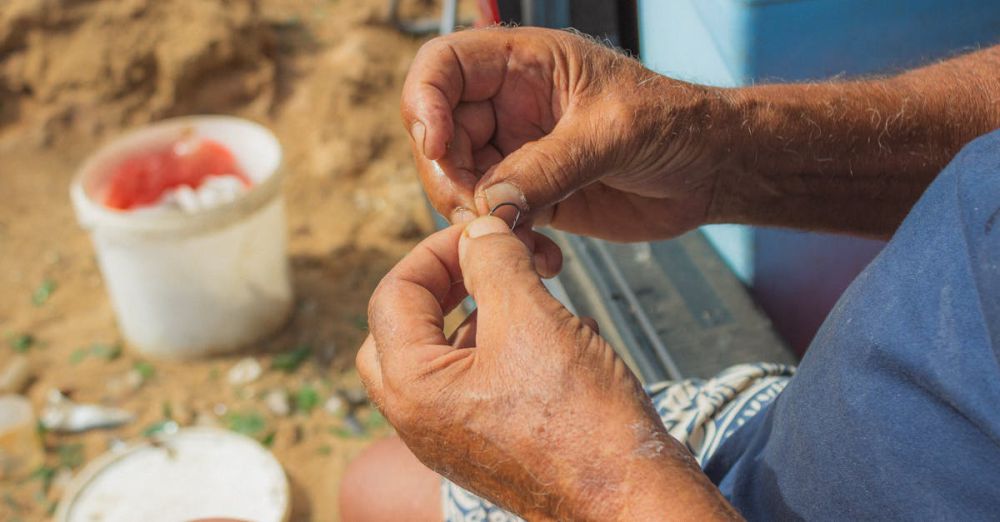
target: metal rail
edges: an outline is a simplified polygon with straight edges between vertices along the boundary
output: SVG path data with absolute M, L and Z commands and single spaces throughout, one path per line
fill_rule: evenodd
M 639 373 L 644 382 L 656 382 L 668 377 L 665 371 L 661 371 L 661 367 L 649 358 L 648 352 L 644 349 L 635 334 L 629 326 L 629 322 L 620 308 L 608 305 L 615 300 L 615 291 L 603 275 L 594 258 L 587 251 L 586 240 L 578 236 L 559 233 L 554 233 L 562 243 L 570 245 L 573 256 L 581 265 L 582 270 L 574 282 L 579 286 L 590 287 L 591 300 L 596 302 L 590 307 L 595 315 L 604 315 L 612 324 L 603 323 L 602 335 L 616 337 L 619 342 L 613 344 L 626 353 L 619 353 L 627 359 L 631 359 L 633 369 Z
M 625 299 L 633 316 L 639 325 L 671 380 L 678 380 L 684 378 L 674 359 L 662 341 L 659 334 L 624 276 L 615 259 L 611 256 L 606 247 L 600 240 L 590 242 L 604 263 L 619 292 Z

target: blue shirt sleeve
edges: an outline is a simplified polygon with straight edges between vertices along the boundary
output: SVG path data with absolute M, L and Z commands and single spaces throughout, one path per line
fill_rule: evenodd
M 740 511 L 751 520 L 996 520 L 1000 512 L 1000 229 L 1000 134 L 999 130 L 969 143 L 928 188 L 884 250 L 852 284 L 819 330 L 796 375 L 771 407 L 734 435 L 706 465 L 706 472 Z

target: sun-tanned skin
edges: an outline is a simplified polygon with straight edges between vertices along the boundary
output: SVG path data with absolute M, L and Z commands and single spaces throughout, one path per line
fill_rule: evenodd
M 684 503 L 687 515 L 701 519 L 732 518 L 736 516 L 682 445 L 668 435 L 635 377 L 590 325 L 571 314 L 545 290 L 534 268 L 530 252 L 499 217 L 482 217 L 465 226 L 456 225 L 426 239 L 385 277 L 371 299 L 369 318 L 372 333 L 358 355 L 359 370 L 371 397 L 412 451 L 435 471 L 533 520 L 659 520 L 673 502 Z M 442 331 L 443 315 L 465 298 L 467 288 L 478 304 L 474 335 L 464 332 L 449 342 Z
M 1000 126 L 1000 45 L 889 78 L 861 81 L 759 86 L 726 91 L 736 114 L 725 126 L 731 132 L 729 149 L 735 152 L 736 162 L 720 171 L 718 188 L 706 221 L 746 223 L 848 233 L 885 238 L 890 236 L 934 177 L 967 142 Z
M 467 31 L 431 41 L 420 50 L 404 88 L 402 114 L 415 144 L 415 155 L 424 185 L 436 208 L 445 215 L 468 219 L 467 208 L 479 215 L 504 200 L 524 205 L 544 222 L 559 203 L 551 224 L 557 228 L 618 240 L 667 238 L 707 222 L 756 223 L 889 236 L 932 178 L 966 142 L 1000 125 L 1000 46 L 984 50 L 885 79 L 724 89 L 698 86 L 659 76 L 627 57 L 567 32 L 525 28 Z M 491 199 L 490 189 L 507 180 L 525 196 L 502 189 Z
M 410 520 L 441 517 L 435 475 L 412 459 L 530 519 L 638 520 L 725 519 L 738 517 L 681 446 L 667 435 L 635 380 L 589 321 L 575 317 L 544 291 L 537 275 L 557 272 L 560 258 L 555 245 L 522 229 L 516 238 L 499 218 L 475 218 L 503 201 L 517 204 L 534 223 L 621 241 L 668 238 L 705 223 L 728 222 L 774 225 L 888 237 L 939 170 L 968 140 L 1000 126 L 1000 47 L 991 48 L 885 79 L 724 89 L 697 86 L 659 76 L 632 60 L 571 33 L 538 29 L 484 29 L 437 38 L 420 49 L 403 89 L 402 112 L 423 184 L 436 208 L 458 224 L 426 239 L 385 278 L 369 303 L 371 334 L 358 354 L 358 368 L 373 399 L 395 426 L 402 441 L 389 442 L 352 465 L 341 492 L 346 520 L 381 520 L 401 513 L 393 499 L 405 499 Z M 479 315 L 451 340 L 446 339 L 442 317 L 468 290 L 477 299 Z M 376 461 L 385 452 L 395 452 L 406 479 Z

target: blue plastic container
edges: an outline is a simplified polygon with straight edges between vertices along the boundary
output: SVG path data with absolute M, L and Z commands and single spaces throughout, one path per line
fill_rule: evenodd
M 1000 41 L 1000 0 L 639 0 L 640 51 L 645 64 L 658 72 L 689 81 L 720 86 L 739 86 L 756 82 L 791 81 L 894 72 Z M 705 234 L 738 275 L 751 286 L 759 302 L 788 341 L 801 352 L 846 286 L 882 247 L 880 242 L 845 237 L 728 225 L 704 227 Z

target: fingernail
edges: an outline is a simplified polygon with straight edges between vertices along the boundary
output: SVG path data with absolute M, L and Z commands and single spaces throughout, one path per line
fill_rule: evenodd
M 411 126 L 410 133 L 415 142 L 417 143 L 422 154 L 426 157 L 425 141 L 426 128 L 422 122 L 418 121 Z
M 502 219 L 491 216 L 477 218 L 466 225 L 465 234 L 471 238 L 475 238 L 490 234 L 503 233 L 510 233 L 509 227 Z
M 469 210 L 463 207 L 458 207 L 451 213 L 450 220 L 451 224 L 464 224 L 469 222 L 475 219 L 476 215 Z
M 493 210 L 498 205 L 502 203 L 511 203 L 517 205 L 524 213 L 529 210 L 526 200 L 521 190 L 509 182 L 502 182 L 487 188 L 483 191 L 489 210 Z
M 459 259 L 464 261 L 469 244 L 469 239 L 472 239 L 491 234 L 504 233 L 511 233 L 511 231 L 502 219 L 491 216 L 483 216 L 475 219 L 467 224 L 459 241 Z M 467 289 L 471 290 L 467 285 Z

